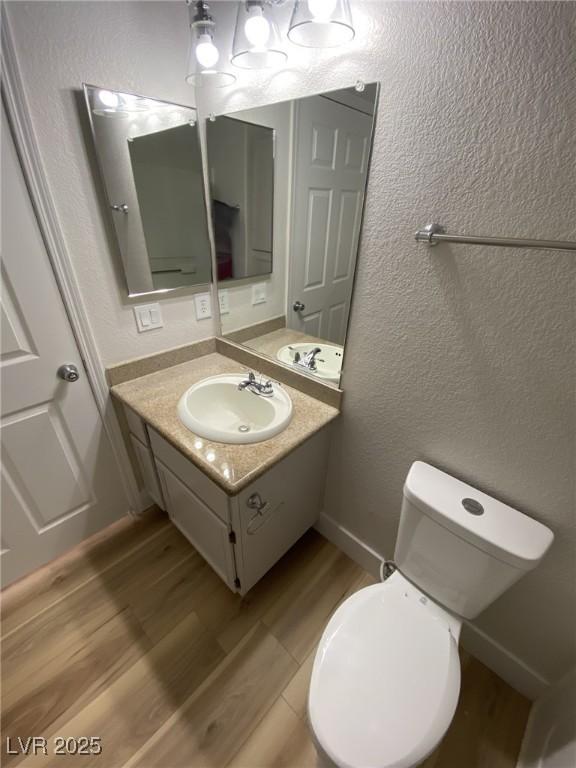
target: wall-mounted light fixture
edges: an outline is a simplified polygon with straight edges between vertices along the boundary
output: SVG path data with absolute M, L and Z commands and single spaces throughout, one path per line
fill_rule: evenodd
M 289 27 L 288 36 L 292 43 L 307 47 L 323 48 L 334 47 L 350 42 L 354 38 L 355 32 L 352 21 L 349 0 L 296 0 Z
M 266 0 L 243 0 L 238 7 L 234 36 L 232 57 L 231 62 L 238 67 L 248 69 L 259 69 L 277 67 L 285 63 L 287 55 L 282 48 L 279 31 L 271 12 L 271 4 Z
M 201 0 L 185 0 L 189 8 L 190 19 L 191 41 L 187 70 L 186 81 L 192 85 L 221 87 L 231 85 L 236 79 L 235 75 L 230 72 L 220 69 L 218 65 L 221 55 L 214 41 L 215 22 L 209 12 L 209 5 Z

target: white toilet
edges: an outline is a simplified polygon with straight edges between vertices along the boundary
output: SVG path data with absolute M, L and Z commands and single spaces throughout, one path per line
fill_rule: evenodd
M 526 572 L 536 567 L 554 540 L 551 530 L 516 510 L 422 462 L 414 462 L 406 479 L 399 531 L 395 551 L 396 571 L 384 582 L 358 591 L 340 606 L 327 625 L 317 650 L 310 685 L 308 704 L 310 725 L 321 764 L 341 768 L 411 768 L 421 763 L 441 741 L 455 713 L 460 687 L 459 637 L 462 620 L 474 618 Z

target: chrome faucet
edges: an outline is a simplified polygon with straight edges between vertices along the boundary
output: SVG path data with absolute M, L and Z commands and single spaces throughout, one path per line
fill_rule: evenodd
M 295 353 L 294 360 L 294 364 L 302 367 L 312 371 L 316 371 L 317 369 L 316 356 L 321 353 L 321 347 L 315 347 L 305 354 L 302 357 L 298 351 Z
M 270 397 L 274 395 L 274 392 L 272 382 L 269 380 L 265 382 L 257 381 L 254 373 L 250 371 L 247 379 L 238 384 L 238 390 L 242 391 L 242 390 L 246 389 L 257 395 L 266 397 Z

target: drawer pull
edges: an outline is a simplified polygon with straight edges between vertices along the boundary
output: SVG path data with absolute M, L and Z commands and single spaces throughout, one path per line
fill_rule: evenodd
M 268 502 L 262 500 L 260 494 L 256 492 L 249 497 L 246 502 L 247 507 L 256 511 L 261 514 Z
M 275 518 L 277 512 L 284 508 L 284 502 L 282 501 L 275 507 L 271 506 L 267 501 L 261 510 L 257 510 L 247 523 L 246 530 L 248 535 L 253 535 L 271 520 Z

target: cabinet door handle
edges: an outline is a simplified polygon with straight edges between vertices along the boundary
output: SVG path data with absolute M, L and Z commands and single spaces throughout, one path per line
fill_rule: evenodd
M 246 504 L 249 509 L 256 510 L 260 514 L 267 505 L 268 501 L 263 501 L 259 493 L 254 493 L 247 499 Z
M 267 502 L 266 502 L 262 509 L 256 511 L 252 516 L 248 522 L 246 529 L 248 535 L 254 535 L 270 521 L 275 519 L 276 515 L 284 508 L 284 502 L 281 502 L 274 507 Z

